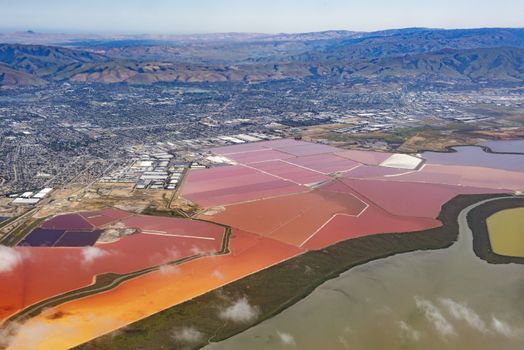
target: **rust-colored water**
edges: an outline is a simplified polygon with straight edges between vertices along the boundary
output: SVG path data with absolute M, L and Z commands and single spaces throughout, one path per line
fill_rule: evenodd
M 24 256 L 21 263 L 15 266 L 14 270 L 1 274 L 0 293 L 0 322 L 11 315 L 28 306 L 51 297 L 92 284 L 96 275 L 111 273 L 123 274 L 201 253 L 217 252 L 221 249 L 224 228 L 218 225 L 196 221 L 135 215 L 122 220 L 127 227 L 133 227 L 152 234 L 139 233 L 124 237 L 115 242 L 95 244 L 95 249 L 72 247 L 63 248 L 51 247 L 18 247 L 14 248 Z
M 202 258 L 182 264 L 176 268 L 168 268 L 127 281 L 110 291 L 75 300 L 51 309 L 25 323 L 18 334 L 13 340 L 9 349 L 26 350 L 50 349 L 57 350 L 69 348 L 152 314 L 217 288 L 225 284 L 287 259 L 303 252 L 298 248 L 252 234 L 235 230 L 231 240 L 231 255 Z

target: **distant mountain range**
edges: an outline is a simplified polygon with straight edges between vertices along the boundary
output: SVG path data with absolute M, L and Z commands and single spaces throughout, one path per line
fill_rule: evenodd
M 186 36 L 92 36 L 40 34 L 29 32 L 0 35 L 5 44 L 0 44 L 0 86 L 40 85 L 56 81 L 86 83 L 121 83 L 144 84 L 175 81 L 186 82 L 257 81 L 285 79 L 302 79 L 306 77 L 368 80 L 373 81 L 449 82 L 524 83 L 524 29 L 487 29 L 449 30 L 418 28 L 409 28 L 368 33 L 344 31 L 275 35 L 234 33 Z

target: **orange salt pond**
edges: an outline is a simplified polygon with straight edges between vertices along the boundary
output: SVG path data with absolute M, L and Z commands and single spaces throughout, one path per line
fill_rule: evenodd
M 69 302 L 53 308 L 27 321 L 13 340 L 9 349 L 28 350 L 50 349 L 57 350 L 73 347 L 96 337 L 217 288 L 236 280 L 302 253 L 298 248 L 242 231 L 234 230 L 230 244 L 231 253 L 227 255 L 200 258 L 180 265 L 174 268 L 167 268 L 125 282 L 109 291 Z
M 131 234 L 111 243 L 98 243 L 93 247 L 17 247 L 13 248 L 24 257 L 11 272 L 0 273 L 0 324 L 7 318 L 25 308 L 41 301 L 64 293 L 91 285 L 95 280 L 95 276 L 107 273 L 124 274 L 173 261 L 192 255 L 214 253 L 221 250 L 225 230 L 222 226 L 202 221 L 128 214 L 120 223 L 125 227 L 137 229 L 139 233 Z M 100 221 L 99 213 L 84 214 L 87 218 L 96 217 Z

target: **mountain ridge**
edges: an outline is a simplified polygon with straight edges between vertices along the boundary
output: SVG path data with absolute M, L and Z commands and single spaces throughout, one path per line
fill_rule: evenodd
M 524 55 L 524 29 L 514 28 L 483 28 L 467 30 L 445 30 L 425 28 L 404 28 L 371 33 L 341 31 L 328 31 L 316 33 L 277 34 L 278 39 L 273 41 L 262 35 L 243 35 L 245 39 L 207 42 L 175 43 L 169 46 L 156 43 L 149 45 L 122 45 L 118 41 L 84 47 L 70 47 L 43 45 L 0 44 L 0 72 L 4 78 L 0 82 L 1 86 L 38 85 L 47 82 L 67 81 L 78 83 L 116 83 L 149 84 L 157 82 L 190 82 L 255 81 L 335 77 L 339 79 L 360 79 L 377 81 L 414 79 L 418 81 L 427 81 L 431 80 L 510 83 L 524 83 L 523 67 Z

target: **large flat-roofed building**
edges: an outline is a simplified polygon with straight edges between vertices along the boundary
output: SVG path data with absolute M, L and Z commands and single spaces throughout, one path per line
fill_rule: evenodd
M 17 198 L 12 201 L 12 204 L 19 205 L 31 205 L 36 204 L 41 200 L 38 198 Z
M 33 196 L 33 198 L 37 198 L 41 199 L 48 195 L 53 189 L 54 188 L 45 188 L 43 189 Z

